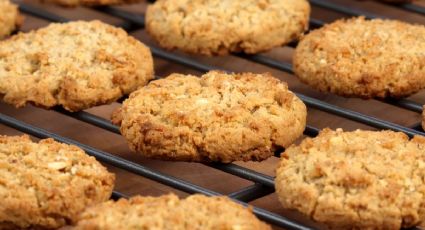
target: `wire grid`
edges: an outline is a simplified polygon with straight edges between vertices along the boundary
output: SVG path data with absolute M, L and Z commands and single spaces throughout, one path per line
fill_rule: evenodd
M 26 123 L 4 114 L 0 113 L 0 123 L 38 138 L 52 138 L 60 142 L 78 146 L 97 159 L 105 163 L 191 194 L 199 193 L 211 196 L 224 195 L 217 192 L 204 188 L 170 175 L 165 174 L 114 155 Z M 245 206 L 249 202 L 265 196 L 274 192 L 274 178 L 247 168 L 232 164 L 209 163 L 205 165 L 253 182 L 254 184 L 227 195 L 233 200 Z M 344 108 L 301 94 L 297 93 L 307 106 L 379 129 L 388 129 L 403 132 L 409 136 L 425 134 L 419 125 L 407 127 Z M 172 53 L 156 47 L 150 47 L 154 56 L 160 58 L 204 72 L 218 69 L 225 70 L 219 67 L 206 65 L 189 58 Z M 97 7 L 96 10 L 127 21 L 122 26 L 125 30 L 144 29 L 144 15 L 137 14 L 113 7 Z M 253 207 L 253 211 L 259 218 L 272 224 L 287 229 L 311 229 L 313 228 L 279 215 L 257 207 Z M 120 134 L 119 128 L 103 118 L 83 111 L 72 113 L 56 107 L 55 111 L 114 133 Z M 346 7 L 342 5 L 322 0 L 310 0 L 311 4 L 315 6 L 350 16 L 356 16 L 363 15 L 369 19 L 381 17 L 371 13 Z M 279 61 L 260 54 L 256 55 L 234 54 L 235 56 L 292 74 L 292 64 Z M 68 22 L 68 19 L 34 6 L 19 2 L 20 10 L 24 13 L 52 22 Z M 383 102 L 418 113 L 422 113 L 422 105 L 406 99 L 388 99 Z M 416 14 L 425 15 L 425 7 L 409 3 L 393 6 Z M 304 134 L 313 137 L 318 134 L 320 129 L 307 125 Z M 321 20 L 310 18 L 310 29 L 319 28 L 325 24 Z M 112 195 L 112 200 L 127 196 L 115 190 Z M 293 42 L 287 46 L 295 47 L 297 43 Z

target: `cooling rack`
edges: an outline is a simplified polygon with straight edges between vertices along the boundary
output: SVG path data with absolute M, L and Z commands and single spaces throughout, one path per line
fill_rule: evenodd
M 229 194 L 223 194 L 181 179 L 174 175 L 169 175 L 141 164 L 134 162 L 63 136 L 5 114 L 0 111 L 0 123 L 38 138 L 53 138 L 60 142 L 78 146 L 102 162 L 182 191 L 190 194 L 199 193 L 212 196 L 219 195 L 226 195 L 245 206 L 250 202 L 268 195 L 274 192 L 274 178 L 270 176 L 248 168 L 234 164 L 209 163 L 204 165 L 252 182 L 251 185 Z M 419 123 L 409 127 L 405 126 L 346 108 L 303 94 L 297 93 L 298 97 L 310 108 L 318 110 L 378 129 L 388 129 L 402 132 L 411 137 L 415 135 L 425 135 Z M 204 72 L 218 69 L 228 71 L 221 66 L 214 66 L 200 62 L 194 58 L 163 50 L 151 45 L 151 51 L 155 57 L 190 68 L 197 71 Z M 95 10 L 113 17 L 122 19 L 124 22 L 120 26 L 128 31 L 140 30 L 144 28 L 144 16 L 118 7 L 100 7 Z M 273 225 L 287 229 L 312 229 L 312 226 L 261 208 L 253 206 L 253 211 L 261 219 Z M 363 15 L 367 18 L 381 18 L 385 16 L 346 6 L 343 4 L 328 0 L 309 0 L 313 6 L 335 12 L 346 17 Z M 71 113 L 56 107 L 55 111 L 63 115 L 119 135 L 119 128 L 103 118 L 85 111 L 75 113 Z M 254 55 L 234 54 L 235 57 L 291 74 L 293 73 L 291 64 L 262 54 Z M 20 10 L 28 15 L 52 22 L 67 22 L 69 19 L 36 6 L 19 1 Z M 380 101 L 415 113 L 422 113 L 422 104 L 406 99 L 388 99 Z M 411 3 L 398 5 L 387 5 L 421 17 L 425 17 L 425 6 Z M 304 134 L 313 137 L 317 135 L 320 129 L 307 124 Z M 313 17 L 309 21 L 310 29 L 318 28 L 324 25 L 324 21 Z M 112 200 L 127 196 L 118 191 L 113 191 Z M 296 47 L 297 42 L 292 42 L 287 46 L 291 48 Z M 280 153 L 276 153 L 277 158 Z

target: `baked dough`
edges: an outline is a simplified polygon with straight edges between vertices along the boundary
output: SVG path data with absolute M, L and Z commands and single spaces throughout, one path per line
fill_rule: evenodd
M 347 20 L 339 20 L 312 32 L 303 38 L 296 49 L 294 56 L 294 70 L 300 80 L 321 91 L 334 93 L 342 96 L 367 98 L 404 97 L 417 92 L 425 87 L 425 25 L 414 25 L 394 20 L 383 20 L 379 19 L 369 20 L 360 17 Z
M 143 88 L 131 94 L 122 107 L 113 117 L 113 122 L 121 126 L 121 133 L 127 140 L 131 149 L 140 153 L 147 157 L 166 160 L 230 162 L 235 161 L 263 160 L 273 155 L 275 150 L 279 147 L 287 147 L 303 133 L 306 123 L 306 108 L 300 99 L 289 90 L 286 84 L 268 74 L 253 74 L 249 73 L 233 74 L 227 74 L 223 72 L 212 71 L 199 78 L 191 75 L 173 74 L 164 79 L 153 81 Z
M 392 229 L 409 228 L 420 224 L 425 218 L 425 137 L 415 136 L 411 141 L 404 133 L 389 131 L 366 131 L 358 130 L 347 133 L 340 129 L 334 131 L 325 128 L 316 138 L 306 138 L 301 144 L 291 146 L 283 153 L 280 164 L 277 168 L 275 186 L 279 199 L 285 208 L 295 209 L 315 220 L 326 224 L 333 229 Z
M 77 111 L 89 108 L 93 106 L 110 103 L 146 84 L 153 76 L 153 60 L 149 48 L 127 34 L 124 30 L 96 21 L 87 22 L 83 21 L 79 21 L 62 24 L 52 24 L 39 30 L 17 35 L 0 43 L 0 95 L 4 95 L 4 101 L 17 107 L 21 107 L 29 102 L 42 107 L 49 108 L 59 105 L 70 111 Z
M 310 8 L 308 1 L 303 0 L 189 0 L 159 0 L 147 7 L 146 20 L 146 28 L 150 35 L 163 47 L 169 49 L 179 49 L 191 53 L 207 55 L 224 55 L 230 52 L 243 52 L 251 54 L 268 50 L 274 47 L 283 45 L 297 39 L 308 27 Z
M 0 229 L 56 229 L 76 221 L 77 216 L 88 206 L 109 200 L 114 184 L 114 175 L 110 173 L 92 157 L 88 156 L 78 147 L 59 143 L 49 139 L 43 140 L 38 143 L 32 142 L 28 136 L 0 136 L 0 195 L 2 204 L 0 206 Z

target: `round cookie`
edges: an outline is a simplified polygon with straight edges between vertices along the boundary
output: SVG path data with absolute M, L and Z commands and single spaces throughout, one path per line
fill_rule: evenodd
M 127 35 L 125 31 L 98 21 L 85 22 L 79 21 L 63 24 L 54 24 L 39 30 L 17 35 L 8 40 L 0 42 L 0 95 L 4 95 L 4 101 L 19 107 L 23 106 L 29 102 L 47 108 L 59 105 L 70 111 L 78 111 L 94 106 L 110 103 L 146 84 L 153 76 L 153 60 L 149 49 L 137 40 Z
M 181 200 L 175 195 L 171 194 L 159 197 L 144 197 L 138 196 L 128 199 L 130 200 L 122 199 L 116 202 L 110 201 L 98 205 L 88 209 L 82 214 L 74 230 L 97 229 L 107 230 L 120 229 L 171 229 L 175 230 L 198 229 L 217 229 L 272 230 L 268 225 L 260 221 L 252 214 L 251 210 L 236 203 L 225 197 L 208 197 L 201 195 L 193 195 Z
M 179 49 L 191 53 L 207 55 L 224 55 L 230 52 L 243 52 L 253 54 L 268 50 L 274 47 L 286 44 L 298 38 L 308 27 L 310 8 L 308 1 L 304 0 L 231 0 L 159 0 L 147 7 L 146 18 L 146 28 L 150 35 L 163 47 L 169 49 Z
M 86 6 L 100 6 L 113 5 L 130 4 L 139 2 L 142 0 L 41 0 L 42 2 L 53 3 L 63 6 L 67 7 Z
M 0 207 L 0 229 L 56 229 L 67 224 L 73 223 L 81 212 L 87 207 L 108 200 L 112 192 L 114 181 L 114 175 L 110 173 L 92 157 L 88 156 L 80 149 L 75 146 L 61 144 L 50 139 L 43 140 L 38 143 L 32 142 L 28 136 L 14 137 L 0 136 L 0 196 L 2 200 Z
M 325 129 L 315 138 L 307 138 L 300 144 L 289 147 L 282 156 L 280 164 L 277 168 L 275 186 L 279 199 L 285 208 L 295 209 L 315 220 L 327 224 L 333 229 L 396 229 L 413 227 L 425 220 L 425 137 L 415 136 L 411 141 L 404 133 L 389 131 L 363 131 L 343 132 L 340 128 L 335 131 Z
M 303 38 L 296 49 L 294 56 L 294 70 L 297 76 L 305 83 L 321 91 L 334 93 L 342 96 L 368 98 L 402 97 L 410 95 L 425 87 L 425 26 L 419 25 L 413 25 L 393 20 L 383 20 L 379 19 L 369 20 L 360 17 L 347 20 L 340 20 L 312 32 Z
M 17 29 L 22 22 L 22 18 L 19 14 L 18 6 L 12 3 L 8 0 L 0 0 L 0 39 L 1 39 L 7 36 L 12 32 Z
M 200 78 L 189 75 L 173 74 L 164 79 L 153 81 L 143 88 L 131 94 L 122 107 L 113 117 L 113 122 L 121 125 L 121 133 L 127 140 L 131 149 L 141 153 L 147 157 L 166 160 L 230 162 L 234 161 L 263 160 L 271 156 L 278 147 L 287 147 L 302 134 L 306 123 L 306 107 L 299 98 L 289 91 L 287 85 L 268 74 L 253 74 L 249 73 L 235 74 L 227 74 L 223 72 L 211 71 Z

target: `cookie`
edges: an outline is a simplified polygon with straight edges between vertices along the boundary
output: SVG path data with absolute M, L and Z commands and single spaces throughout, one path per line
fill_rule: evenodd
M 268 74 L 253 74 L 249 73 L 235 74 L 227 74 L 223 72 L 212 71 L 199 78 L 191 75 L 173 74 L 164 79 L 153 81 L 143 88 L 131 94 L 122 107 L 113 117 L 113 122 L 121 126 L 121 133 L 127 140 L 131 149 L 138 152 L 147 157 L 166 160 L 231 162 L 236 161 L 263 160 L 271 156 L 277 148 L 288 146 L 302 134 L 306 123 L 306 107 L 299 98 L 289 91 L 287 85 Z
M 159 197 L 144 197 L 138 196 L 128 199 L 121 199 L 117 202 L 111 201 L 90 208 L 81 215 L 75 230 L 80 230 L 97 229 L 101 230 L 116 229 L 171 229 L 175 230 L 198 229 L 219 229 L 272 230 L 268 225 L 258 220 L 250 210 L 236 203 L 225 197 L 208 197 L 201 195 L 193 195 L 181 200 L 175 195 L 171 194 Z
M 19 27 L 22 22 L 22 18 L 19 14 L 18 6 L 12 3 L 8 0 L 0 0 L 0 39 L 1 39 L 9 35 Z
M 163 47 L 167 49 L 179 49 L 191 53 L 207 55 L 224 55 L 230 52 L 243 52 L 251 54 L 262 52 L 288 43 L 298 38 L 308 27 L 310 8 L 308 1 L 304 0 L 241 0 L 237 1 L 231 0 L 159 0 L 147 7 L 146 18 L 146 28 L 150 35 Z
M 301 81 L 323 92 L 329 92 L 348 97 L 375 98 L 395 97 L 396 98 L 408 96 L 424 88 L 425 84 L 425 26 L 409 24 L 393 20 L 383 20 L 379 19 L 369 20 L 360 17 L 347 20 L 340 20 L 312 32 L 303 38 L 296 49 L 294 56 L 294 71 Z
M 130 4 L 139 2 L 142 0 L 41 0 L 42 2 L 58 4 L 59 5 L 67 7 L 86 6 L 98 6 L 115 5 Z
M 112 192 L 114 181 L 114 175 L 110 173 L 92 157 L 88 156 L 78 147 L 59 143 L 49 139 L 42 140 L 38 143 L 32 142 L 28 136 L 14 137 L 0 136 L 0 196 L 2 200 L 0 207 L 0 229 L 56 229 L 67 224 L 73 223 L 81 212 L 88 206 L 108 200 Z
M 98 105 L 110 103 L 146 84 L 153 76 L 153 61 L 149 48 L 127 34 L 124 30 L 96 21 L 87 22 L 79 21 L 62 24 L 53 24 L 39 30 L 17 35 L 8 40 L 0 42 L 0 95 L 4 95 L 4 101 L 19 107 L 23 106 L 29 102 L 42 107 L 49 108 L 59 105 L 70 111 L 78 111 Z
M 343 132 L 340 128 L 335 131 L 325 129 L 315 138 L 307 138 L 300 144 L 289 147 L 283 154 L 276 173 L 276 191 L 281 202 L 285 208 L 295 209 L 315 220 L 327 224 L 333 229 L 392 229 L 409 228 L 420 224 L 425 218 L 425 137 L 417 136 L 410 140 L 404 133 L 389 131 L 366 131 L 358 130 L 351 132 Z

